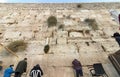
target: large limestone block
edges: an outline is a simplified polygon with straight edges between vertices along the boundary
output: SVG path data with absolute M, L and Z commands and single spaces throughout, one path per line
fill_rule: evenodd
M 74 77 L 74 72 L 72 68 L 73 67 L 47 67 L 44 72 L 44 77 L 62 77 L 60 76 L 65 77 Z
M 79 31 L 86 30 L 90 30 L 90 27 L 83 23 L 82 23 L 78 25 L 73 25 L 65 27 L 65 30 L 71 31 L 69 30 Z
M 95 63 L 107 63 L 106 59 L 108 59 L 106 54 L 103 52 L 96 53 L 92 52 L 89 51 L 85 52 L 80 51 L 80 60 L 83 65 L 91 65 Z
M 16 24 L 16 20 L 14 19 L 2 19 L 1 21 L 0 19 L 0 23 L 3 24 Z
M 59 67 L 56 67 L 54 72 L 56 73 L 56 76 L 53 77 L 62 77 L 60 76 L 65 77 L 74 77 L 74 73 L 72 68 L 70 67 L 61 67 L 63 68 Z M 52 77 L 52 76 L 51 75 L 51 77 Z
M 46 10 L 44 13 L 44 15 L 48 16 L 52 13 L 51 12 L 50 10 Z
M 60 44 L 58 45 L 51 45 L 50 48 L 50 53 L 59 54 L 76 54 L 77 52 L 77 47 L 73 44 Z
M 71 20 L 65 20 L 64 19 L 63 24 L 67 26 L 72 25 L 76 25 L 76 22 L 75 22 Z
M 16 25 L 18 26 L 25 27 L 32 26 L 30 23 L 29 21 L 29 23 L 26 21 L 21 21 Z
M 87 53 L 88 52 L 93 53 L 102 52 L 103 50 L 100 43 L 96 43 L 86 42 L 82 42 L 78 43 L 78 45 L 80 54 L 82 52 Z
M 33 32 L 29 31 L 24 31 L 26 32 L 22 32 L 21 35 L 22 38 L 28 40 L 33 38 Z
M 67 39 L 65 38 L 57 38 L 57 44 L 66 44 L 67 43 Z
M 43 31 L 35 33 L 35 38 L 36 40 L 45 39 L 49 38 L 53 36 L 53 32 L 49 31 Z
M 57 31 L 56 35 L 58 36 L 56 37 L 68 37 L 68 32 L 66 31 Z
M 29 44 L 28 45 L 27 49 L 26 52 L 27 50 L 26 54 L 29 55 L 39 55 L 44 54 L 44 50 L 43 52 L 44 48 L 45 47 L 38 42 L 33 42 Z
M 107 41 L 101 42 L 102 46 L 103 46 L 105 51 L 114 53 L 115 52 L 119 50 L 119 46 L 117 42 L 115 40 L 113 41 Z
M 57 44 L 57 38 L 49 38 L 49 43 L 48 41 L 49 45 L 53 45 Z
M 63 15 L 59 14 L 58 16 L 57 14 L 57 18 L 63 18 Z
M 85 13 L 89 13 L 91 11 L 87 10 L 80 10 L 80 12 Z
M 37 15 L 38 13 L 38 11 L 34 10 L 30 10 L 29 13 L 31 15 Z
M 10 39 L 8 38 L 13 39 L 21 38 L 20 37 L 21 32 L 14 32 L 10 31 L 12 32 L 6 31 L 3 37 L 5 39 Z
M 71 67 L 72 66 L 72 62 L 75 58 L 78 59 L 79 59 L 79 54 L 70 54 L 72 55 L 68 54 L 70 55 L 64 54 L 48 54 L 50 55 L 46 55 L 44 58 L 44 62 L 43 63 L 47 62 L 48 64 L 48 66 L 54 66 L 67 67 Z
M 70 37 L 83 37 L 83 33 L 81 32 L 71 32 L 69 33 Z
M 73 18 L 80 18 L 80 16 L 76 15 L 75 16 L 74 14 L 69 17 Z
M 108 28 L 104 28 L 103 31 L 106 35 L 111 36 L 116 32 L 112 27 L 106 27 Z

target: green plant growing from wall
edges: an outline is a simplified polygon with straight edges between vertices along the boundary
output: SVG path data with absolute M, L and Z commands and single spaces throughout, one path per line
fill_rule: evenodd
M 64 24 L 60 24 L 62 25 L 59 25 L 58 29 L 60 29 L 64 30 Z
M 44 46 L 44 52 L 47 54 L 49 52 L 50 46 L 48 44 Z
M 57 18 L 55 16 L 51 16 L 47 19 L 48 27 L 56 26 L 57 22 Z
M 94 30 L 98 30 L 98 25 L 95 19 L 90 19 L 88 18 L 83 21 L 87 23 L 88 23 L 89 26 Z
M 20 51 L 24 51 L 27 47 L 27 43 L 26 43 L 22 40 L 16 40 L 18 41 L 14 41 L 8 44 L 7 47 L 14 52 Z
M 83 6 L 81 4 L 77 4 L 77 8 L 81 8 Z

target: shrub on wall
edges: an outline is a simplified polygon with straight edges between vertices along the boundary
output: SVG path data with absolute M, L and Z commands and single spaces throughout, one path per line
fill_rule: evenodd
M 44 48 L 44 52 L 47 53 L 49 52 L 50 46 L 49 45 L 45 45 Z
M 88 22 L 88 25 L 92 27 L 93 30 L 98 30 L 98 26 L 96 20 L 94 19 L 90 19 L 88 18 L 84 20 L 87 24 Z
M 57 22 L 57 18 L 55 16 L 51 16 L 47 19 L 48 27 L 55 26 L 56 26 Z
M 83 6 L 81 4 L 77 4 L 77 8 L 81 8 Z
M 26 43 L 22 40 L 16 40 L 18 41 L 14 41 L 8 44 L 7 47 L 14 52 L 20 51 L 24 51 L 26 48 L 27 47 L 27 43 Z
M 62 25 L 59 25 L 58 29 L 62 29 L 63 31 L 64 27 L 64 24 L 60 24 Z

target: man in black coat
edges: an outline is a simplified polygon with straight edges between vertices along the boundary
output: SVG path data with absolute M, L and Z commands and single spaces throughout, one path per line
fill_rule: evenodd
M 31 70 L 29 75 L 31 76 L 29 77 L 41 77 L 43 74 L 43 72 L 39 64 L 38 64 L 31 69 L 33 70 Z
M 113 34 L 115 35 L 111 36 L 114 37 L 117 42 L 119 45 L 120 48 L 120 34 L 117 32 Z
M 27 66 L 27 58 L 24 58 L 24 60 L 20 61 L 17 66 L 15 72 L 15 76 L 13 77 L 21 77 L 22 73 L 26 72 Z

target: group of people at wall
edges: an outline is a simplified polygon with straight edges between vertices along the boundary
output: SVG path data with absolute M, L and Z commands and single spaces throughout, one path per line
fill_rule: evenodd
M 11 74 L 14 73 L 15 73 L 14 77 L 21 77 L 24 72 L 26 72 L 27 66 L 27 58 L 24 58 L 24 60 L 22 60 L 18 63 L 16 68 L 14 72 L 13 67 L 15 65 L 10 65 L 9 67 L 5 69 L 4 74 L 4 76 L 2 77 L 11 77 Z M 39 64 L 35 65 L 31 70 L 29 76 L 32 77 L 41 77 L 43 74 L 43 72 Z
M 22 60 L 18 63 L 16 68 L 14 72 L 13 67 L 15 65 L 10 65 L 9 67 L 5 69 L 4 74 L 4 76 L 2 77 L 11 77 L 11 74 L 14 73 L 15 73 L 14 77 L 21 77 L 24 72 L 26 72 L 27 66 L 27 58 L 24 58 L 24 60 Z M 81 61 L 79 61 L 76 59 L 75 59 L 72 61 L 73 67 L 74 68 L 76 73 L 76 77 L 80 77 L 78 76 L 82 77 L 83 75 L 82 66 L 80 62 Z M 38 64 L 34 66 L 31 70 L 29 74 L 30 77 L 39 77 L 43 76 L 43 72 L 39 64 Z

